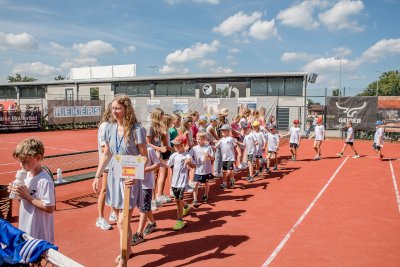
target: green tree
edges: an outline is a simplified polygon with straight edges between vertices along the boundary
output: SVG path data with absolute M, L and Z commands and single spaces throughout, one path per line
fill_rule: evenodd
M 32 82 L 38 80 L 35 78 L 24 76 L 23 77 L 20 73 L 16 73 L 15 76 L 9 75 L 7 78 L 10 83 L 17 82 Z
M 65 77 L 61 75 L 56 76 L 58 77 L 54 77 L 54 80 L 65 80 Z
M 391 96 L 400 95 L 400 70 L 395 70 L 397 71 L 391 71 L 385 72 L 381 74 L 378 81 L 375 81 L 369 84 L 367 88 L 365 88 L 363 92 L 358 95 L 360 96 L 374 96 L 376 95 L 377 87 L 378 89 L 378 95 L 381 96 Z
M 341 96 L 341 93 L 339 89 L 334 89 L 332 92 L 332 96 Z

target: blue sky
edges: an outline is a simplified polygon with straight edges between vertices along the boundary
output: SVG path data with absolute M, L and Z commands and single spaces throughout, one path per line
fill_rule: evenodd
M 152 69 L 148 66 L 158 66 L 155 70 L 156 75 L 210 73 L 308 71 L 319 74 L 317 83 L 311 86 L 316 92 L 321 88 L 338 88 L 340 83 L 349 92 L 359 92 L 385 71 L 400 69 L 400 39 L 399 20 L 400 0 L 339 1 L 325 0 L 305 0 L 301 1 L 273 0 L 256 1 L 250 0 L 154 0 L 62 1 L 46 0 L 28 1 L 0 0 L 0 82 L 6 82 L 6 76 L 17 72 L 43 80 L 51 80 L 59 74 L 66 76 L 70 67 L 128 64 L 137 64 L 137 76 L 152 76 Z

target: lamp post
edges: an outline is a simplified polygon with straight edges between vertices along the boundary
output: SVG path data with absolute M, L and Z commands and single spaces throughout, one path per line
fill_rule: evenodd
M 340 97 L 341 92 L 342 88 L 341 90 L 342 76 L 342 57 L 335 57 L 336 60 L 339 60 L 339 90 L 338 94 Z
M 155 68 L 159 68 L 158 67 L 157 65 L 152 65 L 148 67 L 152 69 L 152 73 L 154 77 L 154 72 Z

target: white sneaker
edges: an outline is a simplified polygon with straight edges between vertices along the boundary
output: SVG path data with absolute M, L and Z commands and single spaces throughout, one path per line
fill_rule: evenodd
M 163 203 L 161 197 L 157 197 L 155 200 L 156 207 L 162 207 L 163 205 Z
M 194 187 L 193 183 L 190 183 L 187 185 L 186 192 L 191 193 L 193 193 L 194 189 Z
M 99 217 L 96 222 L 96 227 L 98 227 L 102 229 L 103 230 L 109 230 L 113 227 L 102 217 Z
M 314 160 L 320 160 L 320 155 L 319 157 L 318 155 L 314 157 Z
M 215 172 L 214 174 L 214 178 L 215 177 L 221 178 L 223 176 L 222 173 L 219 173 Z
M 171 203 L 173 201 L 172 198 L 169 197 L 165 195 L 163 195 L 160 197 L 163 203 Z
M 151 209 L 152 211 L 156 211 L 158 209 L 156 203 L 156 202 L 154 199 L 151 203 Z
M 116 222 L 117 220 L 117 216 L 115 212 L 111 212 L 109 217 L 109 221 L 112 222 Z
M 234 165 L 233 170 L 234 172 L 238 172 L 239 169 L 235 166 Z
M 355 155 L 351 158 L 360 158 L 360 156 L 359 155 Z

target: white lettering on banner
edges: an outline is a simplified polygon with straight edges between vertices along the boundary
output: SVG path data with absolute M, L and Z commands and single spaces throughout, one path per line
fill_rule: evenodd
M 339 120 L 337 120 L 341 123 L 345 123 L 347 122 L 358 123 L 356 124 L 362 123 L 361 119 L 344 118 L 343 118 L 339 118 Z
M 101 106 L 72 106 L 68 107 L 62 106 L 56 106 L 58 107 L 54 107 L 54 117 L 58 118 L 63 117 L 77 117 L 96 116 L 101 116 Z

